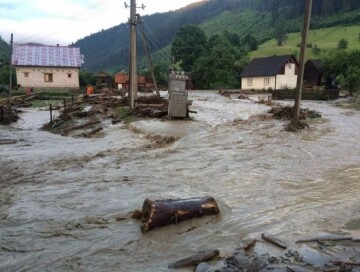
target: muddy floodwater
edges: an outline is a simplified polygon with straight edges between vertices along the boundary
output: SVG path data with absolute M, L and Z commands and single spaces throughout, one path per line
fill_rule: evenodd
M 168 263 L 206 248 L 218 248 L 223 256 L 232 252 L 244 238 L 259 237 L 263 231 L 278 236 L 294 247 L 296 239 L 327 233 L 360 236 L 360 112 L 333 106 L 335 102 L 303 102 L 302 106 L 319 111 L 324 118 L 309 121 L 310 129 L 297 133 L 283 132 L 285 121 L 250 117 L 268 112 L 269 107 L 249 100 L 222 97 L 214 92 L 191 92 L 192 108 L 199 114 L 192 114 L 192 121 L 167 121 L 148 119 L 129 124 L 107 124 L 102 132 L 92 139 L 65 137 L 40 130 L 41 125 L 49 121 L 49 112 L 25 108 L 19 121 L 10 127 L 0 126 L 0 138 L 17 140 L 16 144 L 0 145 L 0 271 L 168 271 Z M 187 198 L 212 195 L 220 205 L 221 215 L 188 221 L 142 234 L 138 222 L 130 217 L 131 212 L 142 207 L 144 199 Z M 172 136 L 176 141 L 162 144 L 160 139 Z M 154 136 L 160 140 L 155 143 Z

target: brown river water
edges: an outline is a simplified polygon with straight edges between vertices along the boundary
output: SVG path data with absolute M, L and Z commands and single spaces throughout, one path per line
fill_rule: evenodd
M 192 114 L 192 121 L 179 121 L 141 120 L 128 126 L 107 124 L 99 137 L 90 139 L 59 136 L 39 129 L 49 119 L 48 112 L 26 108 L 19 121 L 10 127 L 0 126 L 0 139 L 17 139 L 17 144 L 0 145 L 0 271 L 167 271 L 168 263 L 206 248 L 218 248 L 223 256 L 231 253 L 244 238 L 259 237 L 263 231 L 278 236 L 294 247 L 296 239 L 325 233 L 348 234 L 360 237 L 360 112 L 333 106 L 335 102 L 303 102 L 301 106 L 319 111 L 324 118 L 308 122 L 311 129 L 296 133 L 283 132 L 285 121 L 252 119 L 247 122 L 240 122 L 256 114 L 266 113 L 270 107 L 252 101 L 221 97 L 214 92 L 190 92 L 196 114 Z M 129 214 L 142 206 L 144 199 L 188 198 L 212 195 L 220 205 L 221 215 L 188 221 L 142 234 L 138 222 L 132 219 Z M 167 145 L 155 144 L 148 136 L 164 137 L 171 136 L 179 140 Z

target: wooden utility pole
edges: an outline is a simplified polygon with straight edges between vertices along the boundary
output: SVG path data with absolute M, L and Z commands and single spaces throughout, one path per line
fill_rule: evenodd
M 129 91 L 130 109 L 134 109 L 135 105 L 135 101 L 137 98 L 138 87 L 137 72 L 137 24 L 138 22 L 136 12 L 136 0 L 131 0 L 130 9 L 130 48 L 131 53 L 130 66 L 130 82 Z
M 291 122 L 291 125 L 294 130 L 298 130 L 299 129 L 300 119 L 299 121 L 300 113 L 301 95 L 303 86 L 304 70 L 306 51 L 308 38 L 308 34 L 310 25 L 312 5 L 312 0 L 306 0 L 304 23 L 303 27 L 301 47 L 299 63 L 299 71 L 297 80 L 296 93 L 294 107 L 293 118 Z
M 147 58 L 148 66 L 149 70 L 150 70 L 154 86 L 157 96 L 160 97 L 160 93 L 158 88 L 156 79 L 155 77 L 153 64 L 148 47 L 148 44 L 146 38 L 143 24 L 142 24 L 141 31 L 141 36 L 143 41 L 145 53 Z M 141 19 L 140 21 L 141 23 L 143 23 Z
M 10 49 L 10 55 L 9 70 L 10 68 L 9 75 L 9 101 L 11 107 L 12 101 L 12 62 L 13 46 L 13 33 L 11 34 Z

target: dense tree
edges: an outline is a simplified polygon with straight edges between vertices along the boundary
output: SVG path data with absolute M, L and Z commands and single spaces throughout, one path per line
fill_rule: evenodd
M 343 88 L 347 89 L 352 92 L 357 90 L 360 85 L 360 50 L 356 50 L 351 52 L 343 51 L 339 52 L 334 56 L 330 58 L 325 59 L 323 64 L 324 70 L 326 74 L 336 79 L 341 86 Z
M 246 56 L 246 50 L 241 47 L 240 43 L 234 43 L 234 35 L 230 35 L 230 33 L 225 33 L 222 35 L 217 34 L 209 37 L 208 47 L 207 51 L 195 61 L 192 71 L 192 78 L 196 87 L 203 89 L 226 87 L 238 87 L 238 72 L 244 65 L 244 60 Z
M 348 90 L 351 93 L 355 92 L 359 90 L 360 90 L 360 67 L 354 67 L 352 66 L 348 68 L 345 74 L 340 74 L 340 75 L 336 77 L 336 79 L 340 85 L 342 89 Z
M 254 51 L 258 49 L 258 43 L 255 37 L 249 34 L 247 34 L 247 36 L 246 34 L 242 40 L 242 45 L 247 46 L 250 51 Z
M 181 61 L 181 67 L 184 71 L 188 72 L 192 70 L 192 67 L 195 61 L 206 51 L 207 47 L 207 38 L 203 30 L 197 26 L 191 25 L 187 25 L 182 27 L 176 35 L 172 44 L 171 53 L 173 57 L 175 62 Z
M 84 70 L 80 70 L 79 76 L 79 80 L 80 86 L 95 85 L 96 85 L 96 75 L 94 73 L 85 71 Z

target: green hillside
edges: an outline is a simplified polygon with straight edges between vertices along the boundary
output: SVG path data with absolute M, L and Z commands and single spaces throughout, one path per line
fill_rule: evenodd
M 271 23 L 271 14 L 266 14 L 250 10 L 234 10 L 232 11 L 227 11 L 223 12 L 219 15 L 199 25 L 203 29 L 205 33 L 209 36 L 216 34 L 220 34 L 226 31 L 237 34 L 241 36 L 245 34 L 250 34 L 254 36 L 258 41 L 264 41 L 270 39 L 272 36 L 273 28 Z M 260 17 L 262 20 L 258 21 Z
M 4 41 L 2 37 L 0 35 L 0 61 L 8 61 L 10 52 L 10 48 L 8 44 Z
M 241 37 L 249 34 L 256 38 L 257 42 L 261 43 L 275 37 L 279 32 L 288 33 L 300 31 L 305 5 L 305 0 L 209 0 L 198 3 L 179 10 L 149 15 L 142 17 L 148 39 L 151 53 L 155 54 L 171 44 L 177 32 L 184 26 L 190 24 L 198 26 L 203 29 L 208 37 L 214 34 L 222 35 L 225 31 L 237 34 Z M 102 70 L 112 71 L 127 69 L 129 61 L 129 32 L 127 24 L 122 24 L 91 35 L 77 41 L 73 45 L 80 47 L 82 53 L 85 57 L 85 63 L 83 69 L 94 72 Z M 313 18 L 312 29 L 317 29 L 342 25 L 355 25 L 360 23 L 360 0 L 318 0 L 313 3 L 312 14 Z M 140 42 L 139 47 L 139 58 L 145 56 Z
M 338 51 L 338 43 L 340 39 L 344 39 L 348 41 L 348 50 L 360 49 L 360 42 L 359 38 L 360 32 L 360 26 L 339 26 L 335 27 L 311 30 L 309 37 L 308 45 L 313 47 L 308 47 L 307 58 L 316 59 L 320 59 L 327 56 L 330 56 Z M 286 45 L 282 46 L 277 46 L 277 41 L 274 39 L 267 41 L 259 46 L 258 50 L 250 52 L 250 57 L 252 58 L 276 55 L 293 54 L 298 57 L 300 52 L 301 34 L 300 32 L 296 33 L 291 33 L 287 35 Z M 315 46 L 320 49 L 320 53 L 315 54 L 313 49 Z

